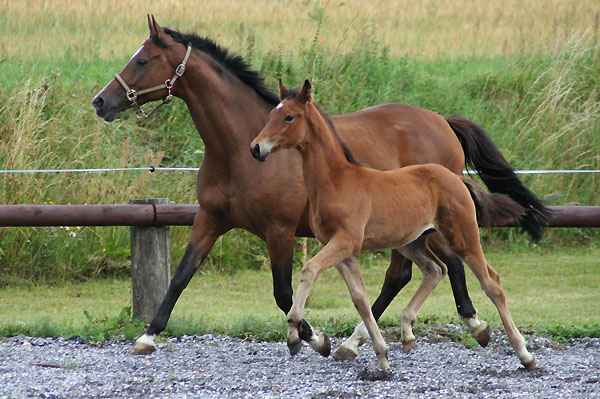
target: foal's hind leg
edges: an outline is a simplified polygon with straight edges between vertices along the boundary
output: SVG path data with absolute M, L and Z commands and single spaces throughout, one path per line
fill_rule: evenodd
M 372 340 L 373 346 L 377 356 L 380 368 L 387 371 L 391 368 L 387 357 L 388 353 L 388 348 L 385 342 L 375 319 L 372 314 L 364 283 L 361 276 L 357 261 L 353 256 L 336 265 L 338 270 L 344 279 L 349 290 L 353 302 L 365 325 Z
M 487 263 L 482 253 L 478 254 L 470 254 L 466 256 L 464 260 L 471 268 L 481 283 L 481 287 L 497 308 L 510 343 L 521 362 L 527 369 L 535 369 L 535 363 L 533 355 L 527 351 L 525 341 L 515 325 L 508 309 L 498 273 Z
M 429 248 L 426 242 L 427 238 L 422 236 L 409 244 L 399 249 L 402 254 L 413 261 L 420 269 L 423 276 L 423 280 L 416 293 L 402 312 L 401 317 L 401 338 L 404 352 L 408 352 L 414 345 L 415 338 L 412 329 L 416 316 L 427 298 L 447 273 L 446 265 L 437 258 Z
M 479 320 L 477 313 L 470 299 L 467 289 L 463 264 L 461 259 L 457 255 L 453 253 L 439 233 L 430 235 L 427 242 L 432 251 L 448 268 L 448 273 L 458 313 L 471 332 L 473 336 L 482 347 L 486 347 L 489 342 L 491 331 L 487 322 Z
M 463 217 L 459 223 L 455 223 L 450 227 L 441 231 L 444 235 L 453 251 L 459 255 L 472 270 L 480 282 L 482 288 L 497 308 L 510 343 L 521 362 L 527 369 L 531 369 L 535 368 L 535 363 L 533 355 L 527 351 L 524 339 L 516 327 L 508 309 L 498 273 L 488 264 L 482 251 L 479 239 L 478 229 L 475 221 L 469 222 L 467 218 Z
M 385 310 L 403 287 L 411 280 L 412 274 L 412 262 L 400 254 L 397 250 L 393 250 L 391 254 L 391 261 L 386 273 L 385 279 L 380 293 L 371 308 L 375 320 L 378 320 Z M 353 360 L 358 354 L 358 348 L 369 339 L 369 333 L 362 321 L 355 329 L 352 335 L 348 339 L 343 342 L 334 354 L 334 358 L 338 360 Z

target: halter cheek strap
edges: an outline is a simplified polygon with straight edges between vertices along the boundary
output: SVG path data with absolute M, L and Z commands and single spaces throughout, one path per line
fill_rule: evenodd
M 172 78 L 166 80 L 165 83 L 149 88 L 137 91 L 129 87 L 119 73 L 115 74 L 115 78 L 119 82 L 126 92 L 127 99 L 129 100 L 136 113 L 136 118 L 141 119 L 146 118 L 153 114 L 157 109 L 163 105 L 171 102 L 172 98 L 171 90 L 176 80 L 183 75 L 186 69 L 186 65 L 190 56 L 192 48 L 191 44 L 188 44 L 184 58 L 174 71 Z M 162 90 L 167 89 L 168 93 L 161 103 L 153 109 L 147 114 L 143 111 L 137 103 L 137 98 L 142 95 L 152 92 Z

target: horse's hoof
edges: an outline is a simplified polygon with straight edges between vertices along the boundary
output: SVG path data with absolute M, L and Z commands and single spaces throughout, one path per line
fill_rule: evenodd
M 153 353 L 156 349 L 156 347 L 152 345 L 145 344 L 138 342 L 137 341 L 131 350 L 130 353 L 136 355 L 149 355 Z
M 290 352 L 290 355 L 293 356 L 299 353 L 302 347 L 302 340 L 298 339 L 299 340 L 289 341 L 287 342 L 288 348 Z
M 353 360 L 357 357 L 357 353 L 356 353 L 349 349 L 343 346 L 340 346 L 334 354 L 333 357 L 336 360 L 342 361 L 345 360 Z
M 491 329 L 488 323 L 484 321 L 483 321 L 481 325 L 477 330 L 473 332 L 473 336 L 479 344 L 482 347 L 486 347 L 489 343 L 491 336 Z
M 330 340 L 326 334 L 322 333 L 323 338 L 323 342 L 321 346 L 316 351 L 324 357 L 328 357 L 330 355 L 331 351 L 331 344 Z
M 402 342 L 403 347 L 403 351 L 406 353 L 410 352 L 410 350 L 414 347 L 415 343 L 415 342 L 414 338 L 413 340 Z

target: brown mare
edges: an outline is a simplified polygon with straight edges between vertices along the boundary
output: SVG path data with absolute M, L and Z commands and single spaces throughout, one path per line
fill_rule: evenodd
M 288 344 L 293 354 L 302 343 L 299 336 L 305 302 L 311 285 L 325 269 L 336 266 L 346 283 L 353 301 L 370 335 L 381 368 L 388 370 L 387 348 L 371 310 L 355 256 L 362 250 L 396 249 L 419 266 L 423 273 L 423 281 L 409 305 L 417 313 L 427 297 L 446 273 L 446 267 L 429 248 L 422 234 L 433 227 L 439 232 L 450 247 L 473 271 L 485 292 L 497 307 L 510 342 L 522 364 L 529 369 L 535 368 L 533 356 L 526 350 L 525 341 L 517 329 L 506 306 L 504 294 L 497 274 L 487 262 L 480 246 L 477 216 L 488 212 L 487 205 L 497 206 L 498 202 L 491 201 L 484 192 L 442 166 L 436 164 L 414 165 L 390 171 L 380 171 L 358 164 L 335 132 L 334 123 L 313 102 L 310 82 L 306 80 L 301 90 L 289 90 L 280 83 L 280 103 L 271 113 L 267 124 L 250 145 L 251 154 L 263 163 L 270 154 L 282 149 L 297 149 L 301 155 L 303 175 L 307 189 L 310 206 L 310 225 L 315 236 L 326 246 L 303 266 L 294 303 L 287 316 L 288 332 Z M 505 220 L 491 220 L 490 223 L 504 223 L 519 219 L 525 210 L 506 196 L 502 204 Z M 489 214 L 495 216 L 500 213 L 495 209 Z
M 300 155 L 293 151 L 276 154 L 267 164 L 258 164 L 248 153 L 248 145 L 265 124 L 269 113 L 279 102 L 278 97 L 265 88 L 263 79 L 241 58 L 218 46 L 211 40 L 162 28 L 152 19 L 148 18 L 150 37 L 131 58 L 119 75 L 121 81 L 114 79 L 92 99 L 97 115 L 110 122 L 123 110 L 174 95 L 186 103 L 199 133 L 205 144 L 205 155 L 198 174 L 197 196 L 200 206 L 186 251 L 172 279 L 167 293 L 148 329 L 134 347 L 134 353 L 150 353 L 155 349 L 154 337 L 164 330 L 177 300 L 219 236 L 234 228 L 244 228 L 266 241 L 271 262 L 275 300 L 281 311 L 288 313 L 292 305 L 292 264 L 295 236 L 312 236 L 309 226 L 306 190 L 302 177 Z M 387 104 L 332 118 L 337 130 L 359 160 L 372 167 L 385 170 L 413 164 L 438 163 L 460 175 L 465 163 L 477 171 L 491 191 L 506 193 L 526 208 L 529 213 L 518 223 L 536 239 L 540 238 L 547 219 L 547 210 L 522 183 L 483 130 L 472 122 L 458 117 L 442 117 L 430 111 L 401 104 Z M 467 291 L 462 263 L 448 248 L 437 233 L 429 236 L 429 246 L 447 266 L 458 312 L 482 345 L 487 343 L 486 323 L 478 321 Z M 391 262 L 381 293 L 373 305 L 373 314 L 378 318 L 403 286 L 411 280 L 411 262 L 393 250 Z M 316 343 L 317 337 L 307 323 L 302 328 L 302 339 Z M 186 60 L 187 50 L 191 45 L 191 52 Z M 358 351 L 357 343 L 350 351 Z M 185 68 L 177 67 L 185 61 Z

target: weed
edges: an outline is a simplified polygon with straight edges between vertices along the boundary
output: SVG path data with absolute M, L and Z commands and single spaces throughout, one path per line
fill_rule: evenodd
M 121 311 L 118 316 L 110 318 L 95 318 L 86 310 L 84 313 L 88 323 L 82 329 L 78 335 L 85 340 L 93 343 L 108 339 L 113 339 L 120 338 L 131 339 L 140 335 L 144 327 L 144 323 L 138 318 L 131 315 L 131 307 L 124 307 Z

